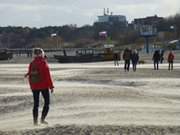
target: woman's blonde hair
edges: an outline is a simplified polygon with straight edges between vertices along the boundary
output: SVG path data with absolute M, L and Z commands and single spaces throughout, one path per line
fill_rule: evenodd
M 33 48 L 33 54 L 36 58 L 36 56 L 40 56 L 44 57 L 45 54 L 43 49 L 41 48 Z

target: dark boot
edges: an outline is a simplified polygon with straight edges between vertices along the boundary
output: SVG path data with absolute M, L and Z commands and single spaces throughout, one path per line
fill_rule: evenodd
M 46 121 L 45 120 L 45 119 L 47 115 L 49 110 L 49 106 L 44 106 L 42 113 L 41 120 L 41 121 L 42 124 L 46 124 L 47 126 L 48 122 Z
M 38 125 L 38 110 L 34 109 L 33 110 L 33 122 L 35 126 Z
M 41 117 L 41 122 L 42 124 L 46 124 L 47 126 L 48 122 L 45 121 L 45 119 L 48 113 L 49 109 L 49 105 L 50 101 L 49 96 L 49 90 L 48 89 L 46 90 L 42 90 L 42 95 L 44 99 L 44 105 Z
M 48 122 L 42 119 L 41 120 L 41 124 L 49 125 L 48 124 Z

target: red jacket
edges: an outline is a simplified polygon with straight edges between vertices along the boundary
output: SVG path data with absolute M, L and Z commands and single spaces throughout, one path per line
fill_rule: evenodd
M 27 75 L 28 75 L 29 79 L 29 83 L 32 90 L 37 90 L 50 89 L 54 88 L 50 73 L 48 65 L 46 61 L 43 57 L 35 57 L 33 61 L 30 63 Z M 36 83 L 32 83 L 30 78 L 32 70 L 32 65 L 35 65 L 38 70 L 40 78 L 41 78 L 41 81 Z
M 172 62 L 173 61 L 175 57 L 173 53 L 171 51 L 168 56 L 168 62 Z

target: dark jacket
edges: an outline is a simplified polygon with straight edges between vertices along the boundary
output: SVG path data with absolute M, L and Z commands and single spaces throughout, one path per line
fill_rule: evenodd
M 120 60 L 120 54 L 116 53 L 114 53 L 113 58 L 115 60 Z
M 155 51 L 153 55 L 153 60 L 156 62 L 160 61 L 160 55 L 159 51 Z
M 130 60 L 131 58 L 131 50 L 127 49 L 126 48 L 123 54 L 123 60 Z
M 133 64 L 137 64 L 139 60 L 139 54 L 134 52 L 133 54 L 132 52 L 131 59 Z

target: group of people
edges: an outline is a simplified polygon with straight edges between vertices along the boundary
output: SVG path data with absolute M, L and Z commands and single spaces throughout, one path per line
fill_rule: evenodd
M 156 50 L 153 55 L 153 58 L 152 59 L 154 63 L 154 70 L 159 70 L 159 63 L 163 63 L 164 57 L 164 51 L 162 50 L 160 54 L 160 50 Z M 169 65 L 168 66 L 168 70 L 173 70 L 173 65 L 175 57 L 174 53 L 171 51 L 169 51 L 169 53 L 167 57 L 167 60 Z
M 124 69 L 125 71 L 129 71 L 130 66 L 130 62 L 132 62 L 133 71 L 135 72 L 136 70 L 136 66 L 138 63 L 139 59 L 139 55 L 137 51 L 138 50 L 135 50 L 131 51 L 130 49 L 126 48 L 124 51 L 123 55 L 124 65 Z
M 133 71 L 135 72 L 136 71 L 136 67 L 138 63 L 139 59 L 139 55 L 137 51 L 138 50 L 133 50 L 133 51 L 128 48 L 127 47 L 124 51 L 122 56 L 124 61 L 124 69 L 125 71 L 129 71 L 130 67 L 130 63 L 132 62 Z M 119 66 L 118 60 L 119 61 L 121 59 L 121 55 L 117 53 L 114 53 L 114 64 L 115 66 Z
M 130 63 L 132 63 L 132 68 L 135 73 L 137 65 L 139 62 L 139 55 L 137 50 L 132 50 L 134 51 L 130 50 L 132 49 L 126 48 L 124 51 L 122 56 L 124 61 L 124 68 L 125 72 L 128 71 L 129 71 L 130 67 Z M 160 53 L 160 50 L 156 50 L 153 55 L 152 59 L 154 64 L 154 70 L 159 70 L 159 63 L 163 63 L 164 59 L 164 51 L 163 49 Z M 175 57 L 174 53 L 171 51 L 170 50 L 167 58 L 168 64 L 169 62 L 168 70 L 173 70 L 173 65 Z M 120 53 L 116 53 L 118 52 L 114 53 L 114 64 L 115 66 L 119 66 L 119 61 L 121 58 L 121 57 Z

